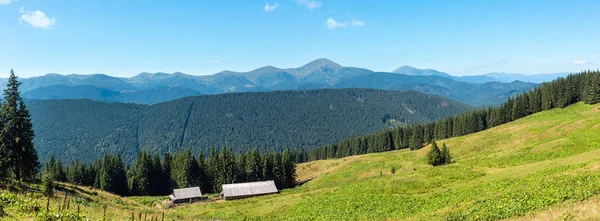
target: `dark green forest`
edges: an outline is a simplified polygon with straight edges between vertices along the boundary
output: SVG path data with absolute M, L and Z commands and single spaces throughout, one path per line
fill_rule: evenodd
M 348 137 L 340 142 L 313 148 L 309 156 L 309 160 L 315 160 L 346 157 L 347 156 L 408 148 L 412 150 L 419 149 L 431 141 L 466 135 L 480 131 L 516 120 L 534 113 L 555 108 L 563 108 L 573 103 L 582 102 L 589 104 L 600 103 L 600 71 L 586 71 L 570 75 L 565 78 L 559 78 L 551 82 L 544 83 L 536 88 L 516 96 L 497 107 L 491 107 L 478 109 L 430 123 L 409 125 L 388 130 L 384 130 L 365 136 Z
M 120 155 L 107 154 L 92 163 L 83 163 L 77 160 L 65 165 L 53 156 L 45 164 L 44 171 L 51 175 L 53 180 L 98 188 L 107 191 L 124 196 L 129 195 L 169 195 L 174 188 L 183 188 L 195 186 L 200 186 L 203 193 L 219 193 L 223 184 L 270 180 L 274 180 L 277 187 L 283 189 L 295 186 L 295 168 L 296 162 L 306 160 L 306 152 L 297 152 L 287 149 L 281 153 L 262 153 L 257 149 L 252 150 L 239 154 L 234 153 L 232 148 L 221 148 L 219 152 L 215 147 L 211 149 L 206 156 L 203 151 L 195 155 L 188 148 L 173 154 L 166 152 L 161 156 L 157 153 L 153 154 L 146 151 L 138 151 L 137 158 L 129 165 L 124 163 Z
M 257 148 L 262 152 L 270 151 L 281 152 L 287 148 L 300 148 L 304 149 L 333 143 L 344 139 L 402 125 L 429 122 L 462 113 L 471 109 L 471 107 L 442 97 L 410 91 L 386 91 L 366 89 L 325 89 L 323 90 L 239 93 L 190 97 L 153 105 L 145 105 L 101 102 L 88 100 L 52 100 L 34 101 L 29 105 L 36 135 L 34 142 L 42 160 L 48 160 L 51 155 L 57 156 L 66 164 L 78 158 L 81 162 L 91 162 L 96 159 L 101 159 L 105 153 L 120 154 L 125 163 L 133 162 L 139 150 L 146 150 L 152 153 L 175 153 L 186 148 L 197 154 L 201 151 L 208 152 L 211 146 L 231 146 L 236 154 Z

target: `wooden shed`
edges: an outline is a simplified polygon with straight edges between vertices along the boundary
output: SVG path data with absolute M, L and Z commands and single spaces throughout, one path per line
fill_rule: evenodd
M 188 202 L 190 203 L 194 201 L 205 199 L 206 197 L 202 195 L 201 190 L 200 192 L 200 187 L 191 187 L 187 188 L 179 189 L 174 189 L 172 193 L 169 197 L 173 203 L 181 203 Z
M 221 196 L 223 199 L 228 200 L 247 198 L 251 197 L 271 194 L 279 192 L 273 180 L 268 181 L 252 182 L 246 183 L 230 184 L 226 184 L 222 185 L 222 189 Z

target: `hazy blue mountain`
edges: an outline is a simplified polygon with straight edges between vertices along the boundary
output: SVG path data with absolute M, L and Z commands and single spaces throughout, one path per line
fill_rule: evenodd
M 419 69 L 414 67 L 408 66 L 403 66 L 393 71 L 393 73 L 408 75 L 415 76 L 440 76 L 450 78 L 454 78 L 454 76 L 452 76 L 444 72 L 440 72 L 432 69 Z
M 483 75 L 476 75 L 474 76 L 466 76 L 454 77 L 452 78 L 458 81 L 460 81 L 474 83 L 480 83 L 497 82 L 501 82 L 501 81 L 495 78 L 489 76 Z
M 456 81 L 452 79 L 444 77 L 431 75 L 427 76 L 413 76 L 382 72 L 378 72 L 372 74 L 345 80 L 336 85 L 337 88 L 373 88 L 389 90 L 412 90 L 430 94 L 438 95 L 459 101 L 470 105 L 477 106 L 495 105 L 501 103 L 509 97 L 507 95 L 526 91 L 536 86 L 538 84 L 517 81 L 509 83 L 501 83 L 495 82 L 480 84 Z
M 150 104 L 172 100 L 184 97 L 201 95 L 201 93 L 190 89 L 178 87 L 167 87 L 144 90 L 130 90 L 114 91 L 87 85 L 77 86 L 54 85 L 46 87 L 39 88 L 24 92 L 22 96 L 29 99 L 34 99 L 38 100 L 43 99 L 88 99 L 100 101 Z
M 376 72 L 367 69 L 352 67 L 345 67 L 327 59 L 321 58 L 308 63 L 300 67 L 283 69 L 271 66 L 267 66 L 246 72 L 224 71 L 212 75 L 200 76 L 188 75 L 180 72 L 172 73 L 142 73 L 130 78 L 119 78 L 102 74 L 88 75 L 67 75 L 49 74 L 40 77 L 26 78 L 21 79 L 23 83 L 21 88 L 26 99 L 48 99 L 87 98 L 95 100 L 115 102 L 131 102 L 149 104 L 190 96 L 202 94 L 216 94 L 238 92 L 254 92 L 288 90 L 302 90 L 328 88 L 347 88 L 352 87 L 397 90 L 414 90 L 448 97 L 470 105 L 486 105 L 499 103 L 505 94 L 530 89 L 535 84 L 510 84 L 515 79 L 522 81 L 539 82 L 553 79 L 559 75 L 536 76 L 495 74 L 457 77 L 431 69 L 420 69 L 408 66 L 402 66 L 392 73 Z M 481 85 L 490 82 L 500 82 L 508 85 L 495 90 L 487 90 Z M 6 79 L 0 79 L 0 83 L 4 84 Z M 423 78 L 424 77 L 436 77 L 435 79 Z
M 563 72 L 564 73 L 543 74 L 527 75 L 515 73 L 490 73 L 483 76 L 488 76 L 496 79 L 500 82 L 510 82 L 518 80 L 519 81 L 537 83 L 549 82 L 560 77 L 565 77 L 569 75 L 571 73 Z
M 548 82 L 553 80 L 559 77 L 565 77 L 570 73 L 562 73 L 540 74 L 530 75 L 511 73 L 490 73 L 482 75 L 464 76 L 453 76 L 446 73 L 431 69 L 419 69 L 414 67 L 408 66 L 403 66 L 392 72 L 395 73 L 408 75 L 415 76 L 440 76 L 450 78 L 458 81 L 474 83 L 479 83 L 498 82 L 507 83 L 515 81 L 529 82 L 534 83 L 539 83 Z

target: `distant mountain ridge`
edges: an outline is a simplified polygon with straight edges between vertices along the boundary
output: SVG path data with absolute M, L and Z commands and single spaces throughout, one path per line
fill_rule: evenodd
M 498 104 L 511 95 L 533 88 L 535 83 L 512 82 L 525 76 L 510 76 L 504 77 L 500 74 L 457 77 L 431 69 L 420 69 L 408 66 L 403 66 L 391 73 L 385 72 L 376 72 L 367 69 L 352 67 L 345 67 L 325 58 L 320 58 L 297 68 L 289 68 L 283 69 L 271 66 L 267 66 L 246 72 L 223 71 L 212 75 L 200 76 L 189 75 L 179 72 L 171 73 L 141 73 L 133 77 L 127 78 L 112 77 L 104 74 L 84 75 L 72 74 L 68 75 L 50 74 L 38 77 L 19 79 L 23 82 L 21 89 L 25 98 L 32 99 L 67 99 L 86 98 L 96 100 L 114 102 L 129 102 L 145 104 L 150 104 L 172 100 L 183 97 L 205 94 L 218 94 L 236 92 L 250 92 L 292 90 L 303 90 L 329 88 L 367 88 L 393 90 L 411 90 L 443 96 L 471 105 L 491 105 Z M 491 82 L 499 82 L 505 85 L 496 90 L 489 91 L 481 85 Z M 546 79 L 550 80 L 559 76 L 555 75 L 545 78 L 529 78 L 539 82 Z M 6 80 L 0 78 L 0 83 L 4 84 Z M 467 92 L 476 95 L 471 97 Z

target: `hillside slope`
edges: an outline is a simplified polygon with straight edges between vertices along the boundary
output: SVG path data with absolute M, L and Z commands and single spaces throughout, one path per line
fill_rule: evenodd
M 338 90 L 328 89 L 308 91 L 286 91 L 262 93 L 240 93 L 189 97 L 153 105 L 144 105 L 100 102 L 87 100 L 48 100 L 36 102 L 29 105 L 36 135 L 34 142 L 42 161 L 53 154 L 66 162 L 75 159 L 90 161 L 101 158 L 105 152 L 122 154 L 126 162 L 134 158 L 140 149 L 147 149 L 154 152 L 175 151 L 187 147 L 197 153 L 203 148 L 206 154 L 211 146 L 231 146 L 237 151 L 258 147 L 263 150 L 278 150 L 288 147 L 293 148 L 297 147 L 308 148 L 339 141 L 348 136 L 365 134 L 380 130 L 390 126 L 426 122 L 437 120 L 469 110 L 471 107 L 445 98 L 411 91 L 385 91 L 365 89 L 344 89 Z
M 309 181 L 301 187 L 284 191 L 280 194 L 243 200 L 210 204 L 197 204 L 178 207 L 172 211 L 196 219 L 216 217 L 222 219 L 240 220 L 246 218 L 259 218 L 273 220 L 333 220 L 356 219 L 378 220 L 387 219 L 428 220 L 465 219 L 488 219 L 552 217 L 572 216 L 576 219 L 593 216 L 593 209 L 572 213 L 566 210 L 572 205 L 598 201 L 600 190 L 600 105 L 587 105 L 578 103 L 563 109 L 555 109 L 535 114 L 507 124 L 466 136 L 438 141 L 439 145 L 446 142 L 456 162 L 447 166 L 433 167 L 426 164 L 426 153 L 429 147 L 416 151 L 405 150 L 363 155 L 331 160 L 316 161 L 298 165 L 298 181 Z M 395 175 L 390 172 L 392 167 L 397 168 Z

